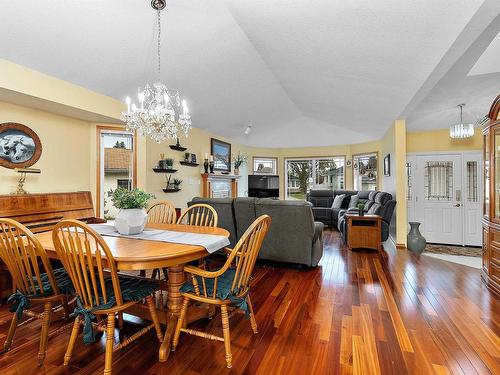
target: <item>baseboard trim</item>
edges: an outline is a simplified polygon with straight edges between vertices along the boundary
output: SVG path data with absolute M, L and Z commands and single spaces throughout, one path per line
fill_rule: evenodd
M 406 249 L 406 245 L 401 243 L 396 243 L 396 245 L 395 245 L 397 249 L 402 250 Z

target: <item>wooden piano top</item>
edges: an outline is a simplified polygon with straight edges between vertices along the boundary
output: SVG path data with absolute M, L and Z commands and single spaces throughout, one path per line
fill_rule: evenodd
M 38 232 L 50 230 L 59 221 L 63 219 L 75 219 L 90 222 L 96 222 L 101 220 L 95 217 L 91 194 L 88 190 L 78 192 L 48 193 L 18 195 L 0 195 L 0 217 L 13 219 L 24 224 L 33 232 Z

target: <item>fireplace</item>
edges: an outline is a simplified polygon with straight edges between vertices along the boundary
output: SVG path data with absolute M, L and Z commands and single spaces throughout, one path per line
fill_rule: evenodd
M 203 197 L 216 198 L 233 198 L 237 197 L 238 193 L 237 180 L 241 177 L 236 175 L 210 174 L 202 174 L 202 191 Z

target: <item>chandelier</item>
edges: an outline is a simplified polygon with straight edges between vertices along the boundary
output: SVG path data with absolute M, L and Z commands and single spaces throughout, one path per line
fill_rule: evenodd
M 187 137 L 191 126 L 191 117 L 185 100 L 181 101 L 180 96 L 178 91 L 169 89 L 166 85 L 160 82 L 161 62 L 160 58 L 161 54 L 161 18 L 160 11 L 166 7 L 166 0 L 152 0 L 151 5 L 157 12 L 157 28 L 158 32 L 157 45 L 157 82 L 152 84 L 146 84 L 143 88 L 139 88 L 137 96 L 138 104 L 132 103 L 130 97 L 126 97 L 127 112 L 123 112 L 121 118 L 126 124 L 127 131 L 133 131 L 137 130 L 142 136 L 148 136 L 155 141 L 159 143 L 166 139 L 177 139 L 182 131 Z
M 463 108 L 466 104 L 458 104 L 460 105 L 456 106 L 460 108 L 460 122 L 457 124 L 450 126 L 450 137 L 453 138 L 460 138 L 460 139 L 472 137 L 474 134 L 474 124 L 470 123 L 464 123 L 463 120 Z

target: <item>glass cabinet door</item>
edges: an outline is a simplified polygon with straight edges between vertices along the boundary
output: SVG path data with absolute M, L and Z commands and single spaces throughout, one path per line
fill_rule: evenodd
M 483 139 L 484 145 L 484 153 L 483 157 L 484 163 L 484 177 L 483 192 L 484 200 L 483 215 L 489 218 L 490 214 L 490 156 L 490 136 L 489 132 L 484 135 Z
M 493 174 L 494 190 L 493 192 L 494 196 L 490 197 L 494 206 L 495 219 L 500 219 L 500 129 L 495 131 L 494 136 L 494 150 L 492 150 L 494 155 L 494 164 L 493 169 L 494 167 Z

